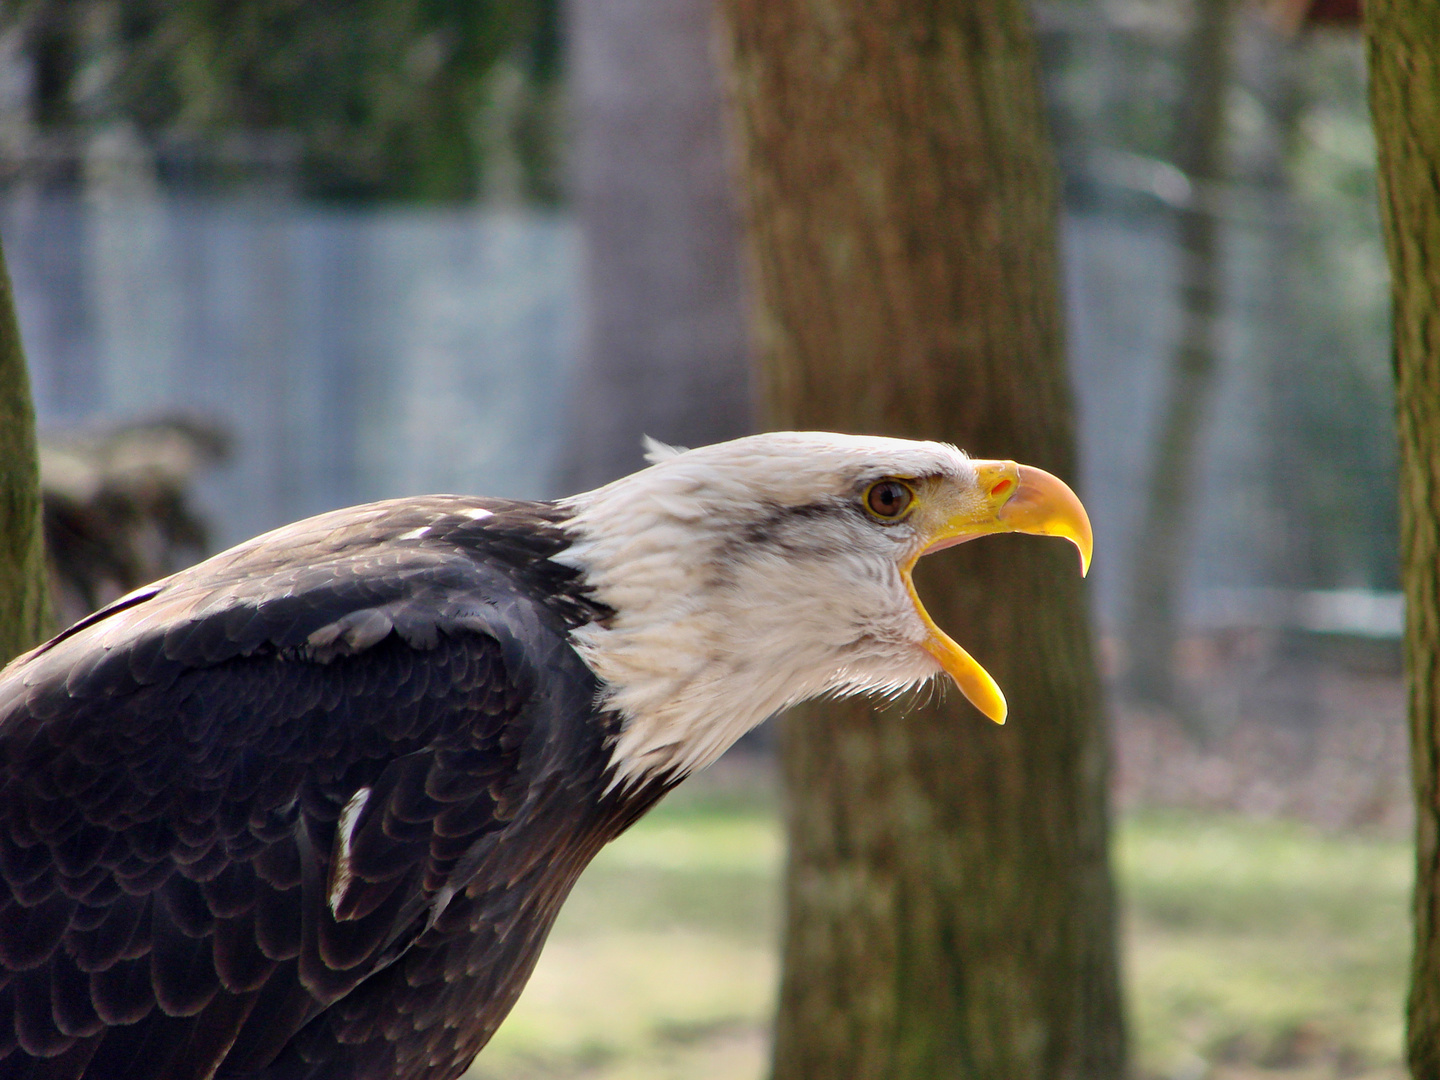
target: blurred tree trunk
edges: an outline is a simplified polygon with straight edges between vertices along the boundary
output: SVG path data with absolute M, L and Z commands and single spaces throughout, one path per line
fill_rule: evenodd
M 1440 45 L 1435 34 L 1440 22 L 1440 0 L 1368 0 L 1364 8 L 1369 49 L 1371 104 L 1379 151 L 1382 211 L 1392 275 L 1393 328 L 1401 460 L 1400 474 L 1402 573 L 1407 609 L 1406 646 L 1413 770 L 1417 801 L 1417 870 L 1413 911 L 1415 940 L 1411 977 L 1408 1048 L 1411 1071 L 1416 1080 L 1440 1080 L 1440 508 L 1440 265 Z
M 1106 746 L 1083 587 L 1072 550 L 1024 536 L 969 544 L 922 563 L 920 589 L 932 614 L 995 675 L 1011 699 L 1010 725 L 993 727 L 952 691 L 876 712 L 861 702 L 809 706 L 786 723 L 782 746 L 790 832 L 786 940 L 775 1058 L 777 1080 L 879 1080 L 1119 1078 L 1124 1060 L 1112 885 L 1107 863 Z M 914 6 L 890 0 L 725 0 L 756 256 L 764 394 L 774 425 L 947 439 L 980 456 L 1013 457 L 1073 478 L 1077 471 L 1057 280 L 1056 193 L 1027 15 L 1021 0 L 963 0 Z
M 1192 183 L 1189 202 L 1178 210 L 1178 278 L 1179 326 L 1166 389 L 1153 441 L 1153 455 L 1144 509 L 1133 553 L 1127 680 L 1129 688 L 1139 699 L 1167 707 L 1180 706 L 1174 680 L 1174 658 L 1179 636 L 1180 605 L 1187 568 L 1202 434 L 1218 379 L 1219 318 L 1223 303 L 1224 274 L 1216 189 L 1224 174 L 1226 98 L 1231 65 L 1230 0 L 1201 0 L 1193 6 L 1195 20 L 1184 59 L 1184 87 L 1174 160 Z
M 742 294 L 741 235 L 723 124 L 723 102 L 714 46 L 714 0 L 572 0 L 568 7 L 569 89 L 575 133 L 573 157 L 574 200 L 581 228 L 584 313 L 581 353 L 558 469 L 558 486 L 564 493 L 593 487 L 641 467 L 643 434 L 688 446 L 720 441 L 753 431 L 754 411 Z
M 35 420 L 10 279 L 0 250 L 0 665 L 42 640 L 48 627 L 48 600 Z

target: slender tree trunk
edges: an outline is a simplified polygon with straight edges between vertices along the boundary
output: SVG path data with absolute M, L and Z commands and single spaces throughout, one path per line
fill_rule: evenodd
M 48 628 L 49 614 L 35 420 L 10 279 L 0 251 L 0 664 L 42 640 Z
M 1009 536 L 966 546 L 922 563 L 920 587 L 932 615 L 993 671 L 1011 699 L 1010 725 L 997 729 L 951 692 L 879 711 L 854 703 L 808 707 L 787 722 L 782 744 L 790 830 L 784 965 L 774 1064 L 778 1080 L 880 1080 L 1116 1078 L 1124 1071 L 1113 894 L 1107 863 L 1106 748 L 1084 596 L 1071 551 Z M 724 0 L 743 141 L 758 282 L 763 384 L 773 424 L 949 439 L 980 456 L 1011 457 L 1076 476 L 1071 400 L 1064 365 L 1057 279 L 1055 178 L 1043 121 L 1030 28 L 1020 0 L 966 0 L 918 5 L 888 0 Z
M 1415 936 L 1409 1005 L 1409 1060 L 1414 1080 L 1440 1080 L 1440 40 L 1440 0 L 1366 0 L 1365 14 L 1370 66 L 1371 103 L 1379 151 L 1382 213 L 1392 274 L 1393 325 L 1400 448 L 1401 556 L 1407 615 L 1406 649 L 1414 781 L 1417 801 L 1417 867 L 1413 910 Z
M 1218 322 L 1223 302 L 1223 267 L 1220 248 L 1220 224 L 1212 191 L 1224 172 L 1226 95 L 1229 85 L 1231 0 L 1198 0 L 1184 67 L 1187 85 L 1177 134 L 1176 163 L 1194 183 L 1190 203 L 1178 211 L 1178 271 L 1179 325 L 1164 399 L 1157 424 L 1145 508 L 1133 552 L 1131 608 L 1127 647 L 1129 689 L 1141 699 L 1170 708 L 1179 705 L 1173 673 L 1193 514 L 1201 438 L 1217 382 L 1219 341 Z
M 642 435 L 693 447 L 753 431 L 754 405 L 742 294 L 741 233 L 723 124 L 723 99 L 715 53 L 714 0 L 572 0 L 568 6 L 569 86 L 576 137 L 573 151 L 575 202 L 582 233 L 582 269 L 585 315 L 578 372 L 559 463 L 558 486 L 565 493 L 597 486 L 642 466 Z
M 40 641 L 50 627 L 47 568 L 45 559 L 34 411 L 10 277 L 0 250 L 0 665 Z M 0 32 L 0 65 L 11 73 L 12 84 L 0 105 L 0 149 L 21 160 L 32 135 L 34 72 L 28 68 L 23 44 L 30 27 L 22 17 Z

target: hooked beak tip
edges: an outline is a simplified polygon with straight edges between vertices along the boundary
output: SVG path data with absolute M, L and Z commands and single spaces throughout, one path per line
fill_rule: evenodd
M 997 518 L 1005 530 L 1067 539 L 1074 545 L 1080 556 L 1082 578 L 1089 575 L 1093 551 L 1093 531 L 1085 508 L 1076 494 L 1065 482 L 1044 470 L 1032 466 L 1018 465 L 1018 482 L 1011 496 L 998 511 Z

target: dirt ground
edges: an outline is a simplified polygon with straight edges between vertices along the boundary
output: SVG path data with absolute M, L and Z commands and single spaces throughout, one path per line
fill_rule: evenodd
M 1326 829 L 1374 830 L 1390 836 L 1408 836 L 1412 823 L 1405 699 L 1398 643 L 1318 638 L 1285 640 L 1254 633 L 1191 640 L 1184 650 L 1182 668 L 1183 704 L 1178 712 L 1159 711 L 1113 697 L 1114 794 L 1119 808 L 1170 807 L 1234 811 L 1250 817 L 1298 819 Z

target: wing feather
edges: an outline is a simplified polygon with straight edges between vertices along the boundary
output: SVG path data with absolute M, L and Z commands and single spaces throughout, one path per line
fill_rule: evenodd
M 65 1036 L 87 1038 L 100 1032 L 105 1025 L 98 1013 L 89 992 L 89 981 L 70 957 L 60 954 L 53 959 L 49 971 L 52 1016 L 56 1029 Z
M 9 971 L 24 972 L 40 966 L 48 959 L 65 932 L 77 906 L 76 902 L 57 890 L 31 907 L 12 902 L 0 915 L 0 961 Z
M 495 839 L 553 787 L 536 786 L 572 735 L 563 719 L 591 715 L 594 681 L 565 643 L 565 619 L 578 602 L 552 608 L 525 593 L 511 567 L 486 562 L 477 516 L 452 512 L 468 540 L 397 548 L 386 539 L 435 518 L 435 506 L 400 506 L 328 516 L 243 547 L 116 603 L 0 674 L 0 1070 L 12 1075 L 200 1078 L 274 1068 L 299 1077 L 338 1052 L 382 1070 L 422 1052 L 386 1042 L 442 1027 L 442 1013 L 457 1006 L 456 973 L 485 965 L 452 947 L 459 934 L 521 972 L 490 981 L 502 1014 L 534 958 L 500 949 L 485 925 L 513 907 L 517 876 L 472 895 L 476 877 L 498 866 Z M 372 791 L 339 845 L 337 831 L 345 806 L 366 786 Z M 521 557 L 523 529 L 501 524 L 506 561 Z M 557 659 L 569 688 L 534 692 Z M 442 993 L 432 1001 L 415 989 L 438 981 Z M 540 937 L 553 913 L 542 906 Z
M 65 951 L 73 957 L 80 971 L 90 973 L 107 970 L 124 957 L 143 955 L 143 951 L 131 951 L 131 945 L 148 915 L 149 899 L 120 892 L 112 900 L 101 905 L 82 908 L 72 920 L 64 938 Z
M 74 1037 L 66 1035 L 56 1027 L 51 1007 L 50 984 L 51 974 L 48 968 L 41 967 L 20 972 L 13 978 L 15 1030 L 19 1046 L 33 1058 L 53 1058 L 68 1050 L 75 1042 Z
M 97 1012 L 105 1022 L 113 1027 L 134 1024 L 145 1018 L 155 1008 L 155 997 L 151 979 L 148 945 L 145 955 L 124 958 L 102 969 L 89 974 L 90 995 Z

